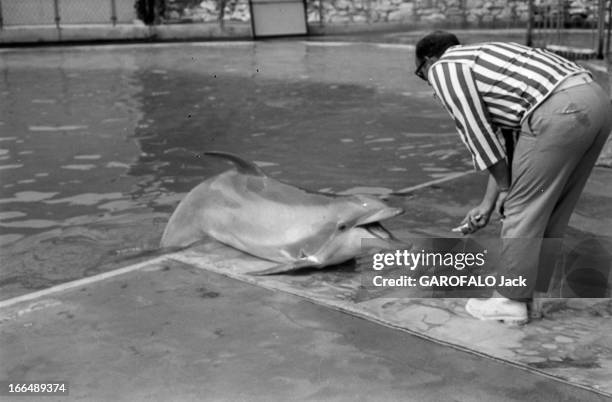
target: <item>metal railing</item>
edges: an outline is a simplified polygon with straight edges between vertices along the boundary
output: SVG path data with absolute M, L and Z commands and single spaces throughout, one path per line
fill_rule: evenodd
M 610 16 L 612 12 L 612 3 L 608 0 L 591 0 L 581 3 L 582 7 L 575 6 L 574 2 L 569 2 L 565 0 L 550 0 L 535 3 L 535 0 L 529 0 L 530 16 L 530 23 L 527 30 L 527 43 L 534 46 L 545 47 L 569 58 L 576 59 L 604 58 L 609 52 L 610 40 Z

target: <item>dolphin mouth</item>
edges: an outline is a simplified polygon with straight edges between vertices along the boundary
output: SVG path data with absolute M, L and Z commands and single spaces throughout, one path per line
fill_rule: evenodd
M 369 244 L 369 245 L 381 250 L 394 250 L 410 248 L 411 244 L 398 239 L 389 231 L 378 222 L 375 222 L 360 226 L 362 228 L 368 231 L 367 232 L 374 237 L 370 240 L 374 242 Z M 364 245 L 362 242 L 362 246 Z
M 366 224 L 359 226 L 366 230 L 375 237 L 379 239 L 388 240 L 394 238 L 392 234 L 387 230 L 378 222 L 375 222 Z
M 378 222 L 394 217 L 404 213 L 404 210 L 401 208 L 386 208 L 375 212 L 372 214 L 365 216 L 357 221 L 355 226 L 363 226 L 374 223 Z

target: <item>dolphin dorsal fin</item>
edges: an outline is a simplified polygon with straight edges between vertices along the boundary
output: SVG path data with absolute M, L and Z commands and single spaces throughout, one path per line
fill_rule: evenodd
M 259 176 L 266 176 L 263 170 L 253 163 L 245 160 L 236 155 L 229 153 L 218 151 L 208 151 L 203 154 L 222 158 L 231 161 L 235 166 L 238 171 L 243 174 L 247 174 Z

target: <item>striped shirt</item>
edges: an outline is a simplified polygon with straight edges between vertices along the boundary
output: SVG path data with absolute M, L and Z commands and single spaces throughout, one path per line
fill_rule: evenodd
M 453 117 L 462 140 L 471 153 L 475 169 L 483 170 L 506 158 L 506 153 L 496 133 L 499 128 L 519 128 L 524 118 L 548 97 L 565 78 L 580 73 L 589 72 L 576 64 L 544 49 L 531 48 L 514 43 L 493 43 L 451 47 L 430 67 L 428 79 L 447 110 Z

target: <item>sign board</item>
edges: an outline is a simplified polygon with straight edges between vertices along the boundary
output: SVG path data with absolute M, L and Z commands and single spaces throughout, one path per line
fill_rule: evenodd
M 308 33 L 307 28 L 306 9 L 305 0 L 250 0 L 252 28 L 254 37 L 277 36 L 304 35 Z

